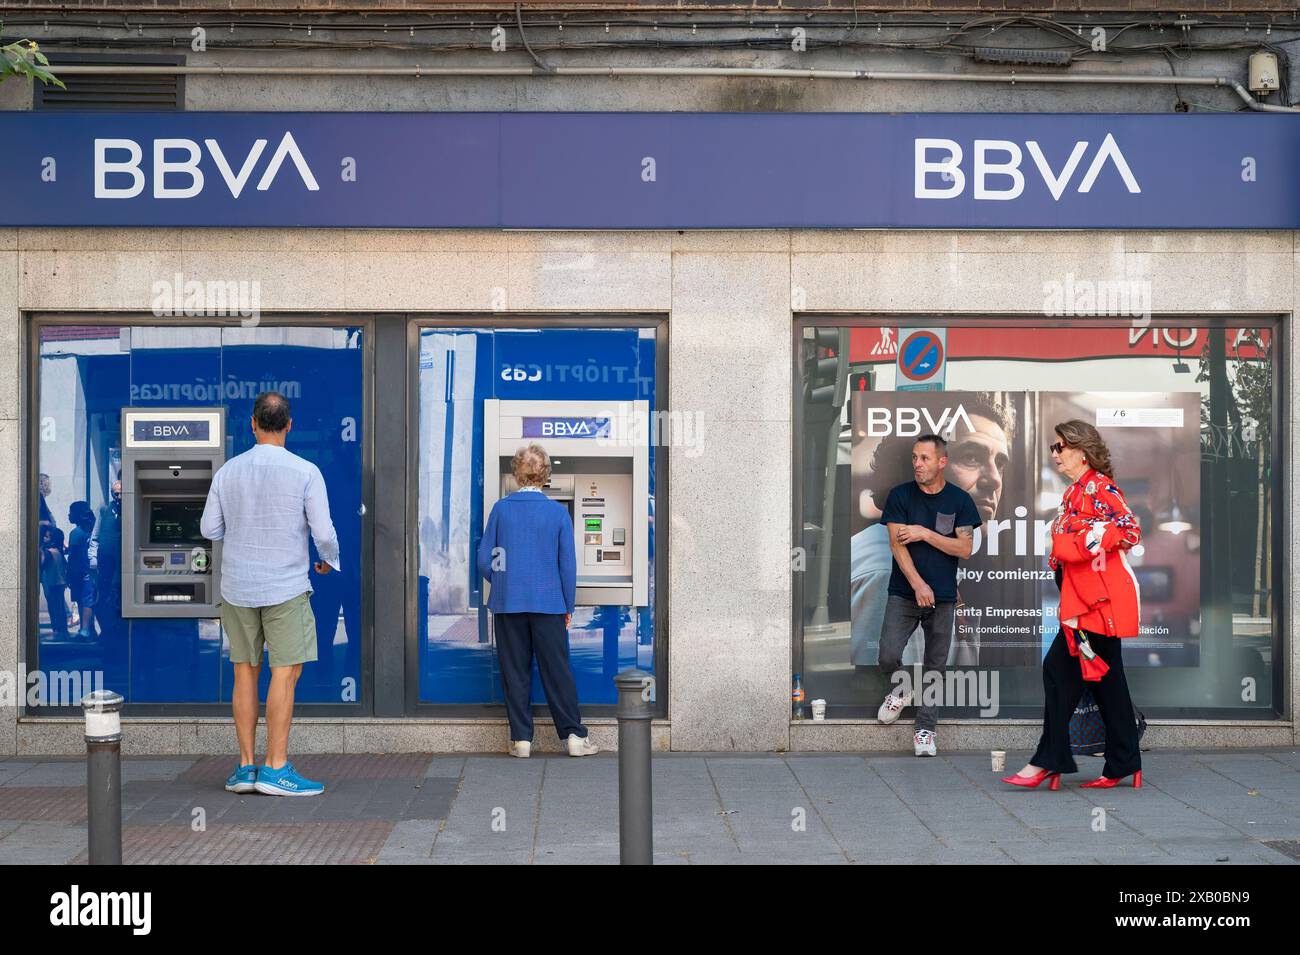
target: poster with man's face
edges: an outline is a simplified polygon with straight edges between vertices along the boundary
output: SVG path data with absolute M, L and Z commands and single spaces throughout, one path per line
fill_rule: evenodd
M 1142 632 L 1124 645 L 1136 665 L 1188 666 L 1199 663 L 1199 584 L 1200 462 L 1198 393 L 1017 392 L 854 392 L 851 405 L 853 663 L 874 664 L 893 555 L 879 516 L 891 488 L 913 480 L 911 452 L 917 436 L 936 432 L 948 442 L 944 479 L 970 493 L 984 524 L 976 531 L 973 557 L 958 565 L 959 602 L 952 665 L 989 667 L 1036 667 L 1056 633 L 1058 592 L 1046 560 L 1050 546 L 1049 527 L 1070 481 L 1054 464 L 1047 446 L 1057 440 L 1053 425 L 1077 418 L 1095 426 L 1110 450 L 1116 480 L 1143 527 L 1144 543 L 1128 555 L 1142 591 Z

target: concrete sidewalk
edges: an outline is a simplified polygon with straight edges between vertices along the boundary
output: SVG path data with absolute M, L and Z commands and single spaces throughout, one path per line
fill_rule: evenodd
M 1080 790 L 1077 784 L 1100 774 L 1101 759 L 1080 758 L 1080 771 L 1060 792 L 1017 790 L 998 782 L 984 753 L 954 753 L 927 760 L 899 754 L 661 754 L 654 757 L 655 857 L 658 863 L 1102 863 L 1290 864 L 1300 860 L 1300 754 L 1293 750 L 1144 753 L 1144 789 Z M 301 756 L 295 763 L 305 775 L 327 782 L 327 794 L 309 799 L 227 794 L 221 787 L 234 762 L 226 757 L 123 759 L 124 858 L 127 863 L 617 863 L 617 759 L 612 753 L 580 759 L 548 754 L 521 761 L 500 755 L 349 755 Z M 0 864 L 85 862 L 85 764 L 79 760 L 0 758 Z M 1010 753 L 1007 764 L 1013 772 L 1028 754 Z

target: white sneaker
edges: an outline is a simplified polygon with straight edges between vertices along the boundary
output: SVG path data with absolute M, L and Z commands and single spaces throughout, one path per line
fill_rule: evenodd
M 599 752 L 599 748 L 588 739 L 590 738 L 579 737 L 575 734 L 570 734 L 567 740 L 568 754 L 573 757 L 578 757 L 592 755 Z
M 914 752 L 915 756 L 936 756 L 935 735 L 933 731 L 923 729 L 915 731 L 914 738 Z
M 898 718 L 902 710 L 912 702 L 913 696 L 910 691 L 899 690 L 888 695 L 882 703 L 878 711 L 878 720 L 883 723 L 888 724 L 895 722 Z
M 522 758 L 529 758 L 531 750 L 531 741 L 516 741 L 510 740 L 507 751 L 510 756 Z

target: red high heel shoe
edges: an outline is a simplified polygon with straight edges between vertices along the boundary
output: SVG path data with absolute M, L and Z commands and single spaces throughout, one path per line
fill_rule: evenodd
M 1117 786 L 1122 779 L 1128 777 L 1121 777 L 1116 779 L 1112 779 L 1102 776 L 1095 780 L 1082 784 L 1080 788 L 1112 788 Z M 1142 774 L 1140 770 L 1132 774 L 1133 782 L 1132 784 L 1133 788 L 1141 788 L 1142 784 Z
M 1060 773 L 1054 773 L 1047 770 L 1042 770 L 1036 775 L 1027 777 L 1016 775 L 1001 778 L 1002 782 L 1021 787 L 1030 788 L 1037 788 L 1046 778 L 1048 781 L 1048 788 L 1052 791 L 1058 791 L 1060 784 Z

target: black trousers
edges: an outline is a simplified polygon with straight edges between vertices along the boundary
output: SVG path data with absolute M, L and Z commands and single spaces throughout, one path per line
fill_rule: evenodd
M 1070 746 L 1069 723 L 1085 686 L 1078 658 L 1070 655 L 1064 631 L 1059 630 L 1043 662 L 1044 699 L 1044 728 L 1038 747 L 1029 763 L 1052 772 L 1073 773 L 1078 771 Z M 1141 757 L 1135 716 L 1123 667 L 1120 638 L 1089 633 L 1089 642 L 1098 655 L 1110 668 L 1101 681 L 1087 683 L 1096 701 L 1106 732 L 1104 776 L 1114 779 L 1129 775 L 1141 769 Z
M 570 734 L 585 738 L 589 732 L 581 723 L 576 685 L 569 658 L 568 634 L 564 614 L 522 613 L 496 613 L 494 617 L 495 638 L 511 738 L 515 741 L 533 741 L 533 721 L 530 701 L 532 664 L 535 656 L 543 689 L 559 738 L 565 741 Z

